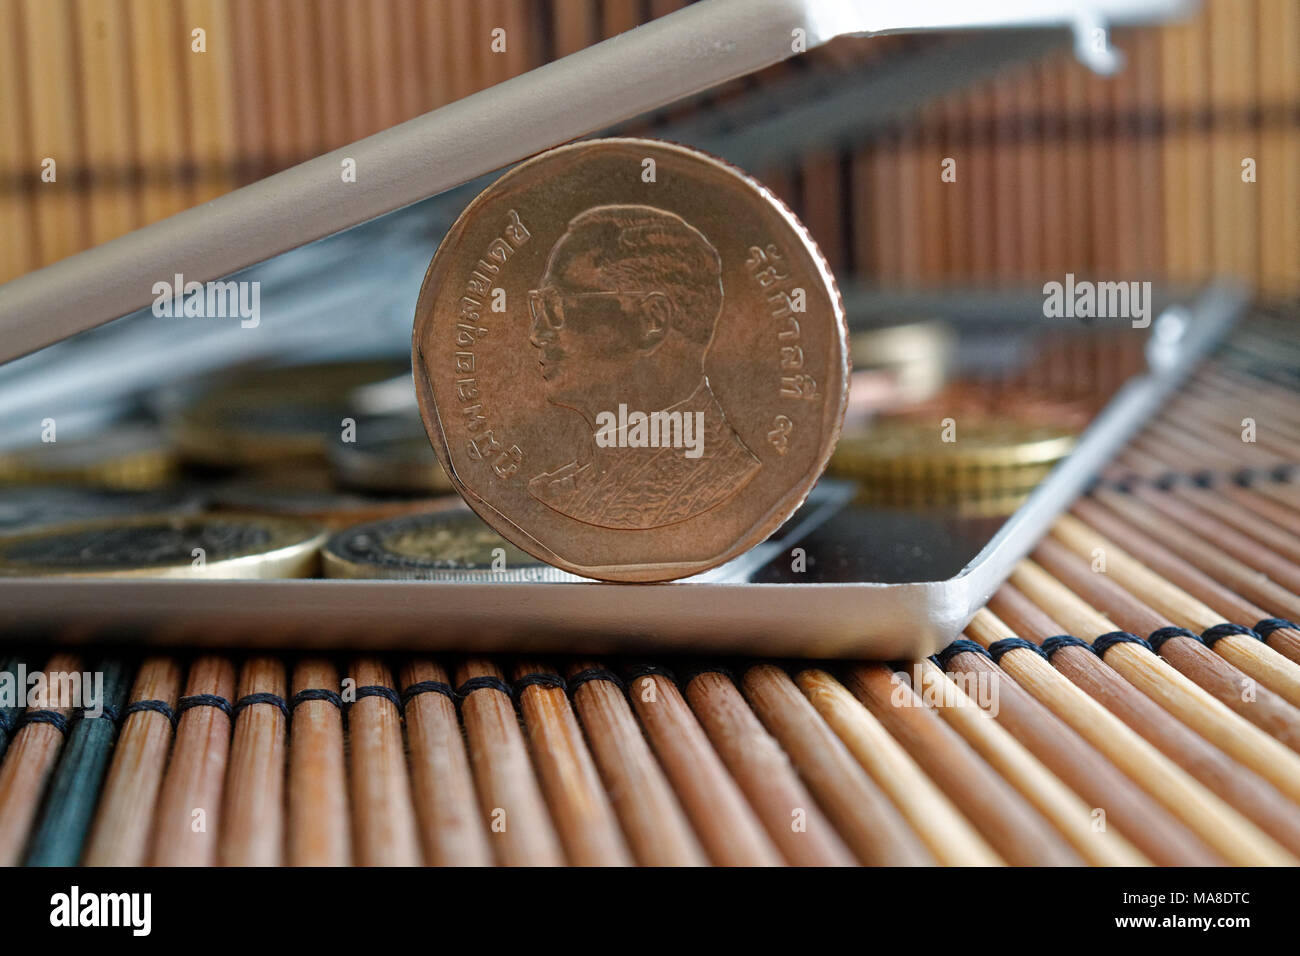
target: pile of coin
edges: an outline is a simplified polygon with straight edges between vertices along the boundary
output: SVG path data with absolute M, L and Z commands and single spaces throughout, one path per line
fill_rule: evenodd
M 538 575 L 535 560 L 507 544 L 462 504 L 436 459 L 410 396 L 409 369 L 401 362 L 338 362 L 243 371 L 208 383 L 177 403 L 173 394 L 161 426 L 135 424 L 44 443 L 0 454 L 0 575 L 225 578 L 317 576 L 322 573 L 321 552 L 330 533 L 364 525 L 372 543 L 390 541 L 389 520 L 401 548 L 388 555 L 376 545 L 367 563 L 354 548 L 348 576 L 389 577 L 396 563 L 429 563 L 433 580 L 450 567 L 445 555 L 465 553 L 456 570 L 463 573 L 476 567 L 468 541 L 486 548 L 487 581 Z M 397 380 L 404 375 L 409 405 L 373 415 L 373 394 L 357 391 Z M 412 519 L 428 534 L 411 537 Z M 337 573 L 344 565 L 332 560 L 325 573 Z M 434 550 L 421 554 L 414 550 L 422 541 Z
M 845 432 L 831 460 L 830 471 L 859 482 L 858 503 L 875 506 L 952 508 L 966 514 L 994 515 L 1011 513 L 1072 448 L 1090 413 L 1080 404 L 1060 401 L 1027 390 L 967 382 L 953 383 L 935 396 Z

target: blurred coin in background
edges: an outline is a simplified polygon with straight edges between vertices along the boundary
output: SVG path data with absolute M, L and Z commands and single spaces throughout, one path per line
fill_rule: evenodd
M 393 379 L 410 367 L 402 362 L 376 360 L 292 366 L 243 371 L 217 384 L 170 417 L 168 430 L 186 463 L 219 470 L 274 467 L 302 461 L 323 462 L 330 446 L 344 440 L 346 418 L 355 421 L 360 414 L 350 397 L 360 387 Z
M 209 515 L 160 515 L 98 520 L 0 536 L 0 576 L 65 576 L 247 579 L 313 576 L 319 566 L 319 549 L 326 536 L 324 528 L 313 522 L 263 516 Z
M 957 336 L 950 324 L 939 320 L 922 320 L 872 328 L 853 333 L 849 339 L 853 371 L 851 377 L 845 429 L 865 422 L 875 415 L 926 400 L 940 391 L 945 385 Z
M 1032 390 L 962 382 L 949 384 L 940 394 L 846 431 L 833 454 L 829 471 L 859 482 L 858 502 L 879 506 L 913 507 L 966 505 L 971 513 L 1001 514 L 1015 510 L 1013 506 L 1041 482 L 1055 465 L 1070 452 L 1087 420 L 1087 410 L 1076 403 L 1054 399 Z
M 0 484 L 70 484 L 134 490 L 158 488 L 171 480 L 177 472 L 177 458 L 163 432 L 154 426 L 145 424 L 127 424 L 109 428 L 98 434 L 59 439 L 42 443 L 0 453 Z
M 166 513 L 192 514 L 204 509 L 207 497 L 199 491 L 182 487 L 145 492 L 66 485 L 21 485 L 0 488 L 0 534 L 59 524 L 120 516 Z
M 321 558 L 326 578 L 378 578 L 469 582 L 576 581 L 584 580 L 547 564 L 513 546 L 470 510 L 460 507 L 439 513 L 412 515 L 357 526 L 333 535 L 326 544 Z
M 455 493 L 455 487 L 438 460 L 419 417 L 392 416 L 379 419 L 359 420 L 355 441 L 331 444 L 328 454 L 330 469 L 335 481 L 343 487 L 372 493 L 438 495 Z
M 317 521 L 336 528 L 412 513 L 432 511 L 462 505 L 461 499 L 453 493 L 445 493 L 439 497 L 367 494 L 341 490 L 335 486 L 328 472 L 315 467 L 304 467 L 244 475 L 215 486 L 211 493 L 213 509 L 297 517 Z M 432 457 L 426 438 L 425 445 Z

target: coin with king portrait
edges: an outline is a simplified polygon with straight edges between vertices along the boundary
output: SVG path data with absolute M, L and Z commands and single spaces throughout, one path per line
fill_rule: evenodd
M 508 171 L 473 201 L 448 232 L 429 267 L 418 301 L 413 339 L 414 382 L 426 428 L 446 472 L 471 507 L 509 540 L 534 556 L 579 575 L 617 581 L 664 581 L 701 572 L 737 556 L 769 536 L 798 507 L 826 465 L 844 417 L 848 376 L 845 318 L 833 277 L 814 242 L 792 213 L 760 183 L 719 159 L 676 144 L 639 138 L 579 142 L 543 153 Z

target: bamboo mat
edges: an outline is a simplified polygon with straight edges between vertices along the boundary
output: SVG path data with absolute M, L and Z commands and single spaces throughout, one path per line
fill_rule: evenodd
M 1018 568 L 958 641 L 928 661 L 898 663 L 579 659 L 157 656 L 133 661 L 84 659 L 66 651 L 23 663 L 57 672 L 102 672 L 107 705 L 101 717 L 79 715 L 53 701 L 25 712 L 0 710 L 0 862 L 5 864 L 720 865 L 966 864 L 971 865 L 1294 865 L 1300 861 L 1300 627 L 1300 414 L 1300 333 L 1293 308 L 1257 314 L 1194 376 Z

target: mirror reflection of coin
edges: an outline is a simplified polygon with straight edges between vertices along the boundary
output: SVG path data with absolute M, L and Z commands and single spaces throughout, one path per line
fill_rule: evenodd
M 459 506 L 463 503 L 457 495 L 445 493 L 440 497 L 384 496 L 342 491 L 334 487 L 328 474 L 309 467 L 242 476 L 220 484 L 210 493 L 213 509 L 296 517 L 316 521 L 336 528 L 408 514 Z
M 321 556 L 326 577 L 349 578 L 377 578 L 471 582 L 532 581 L 576 581 L 580 579 L 536 559 L 512 545 L 470 511 L 461 508 L 437 513 L 410 515 L 349 528 L 330 537 Z
M 156 515 L 64 525 L 0 537 L 0 576 L 69 576 L 240 579 L 300 577 L 313 575 L 319 565 L 319 549 L 326 535 L 316 523 L 259 516 L 215 515 Z
M 447 494 L 456 490 L 440 463 L 418 418 L 403 417 L 359 422 L 355 442 L 332 444 L 328 454 L 331 471 L 337 483 L 346 488 L 375 493 L 428 494 Z
M 176 456 L 162 432 L 153 426 L 140 424 L 112 427 L 100 434 L 79 438 L 66 438 L 0 453 L 0 484 L 33 484 L 44 483 L 77 484 L 133 490 L 157 488 L 172 479 L 177 469 Z
M 360 361 L 317 364 L 242 371 L 198 397 L 173 417 L 169 430 L 183 457 L 194 464 L 216 469 L 279 467 L 294 462 L 323 461 L 330 446 L 342 440 L 345 418 L 357 418 L 348 398 L 354 389 L 392 378 L 402 370 L 402 363 L 386 361 Z
M 446 472 L 472 508 L 515 545 L 552 564 L 584 576 L 623 581 L 661 581 L 695 574 L 725 562 L 765 539 L 795 511 L 825 467 L 843 421 L 849 368 L 846 325 L 840 297 L 822 255 L 795 216 L 764 186 L 721 160 L 679 145 L 639 138 L 578 142 L 545 152 L 505 173 L 474 200 L 449 231 L 429 266 L 416 310 L 412 367 L 424 423 Z
M 0 487 L 0 534 L 60 524 L 119 516 L 161 513 L 190 514 L 200 511 L 206 500 L 201 493 L 184 489 L 143 492 L 75 486 L 47 485 Z

